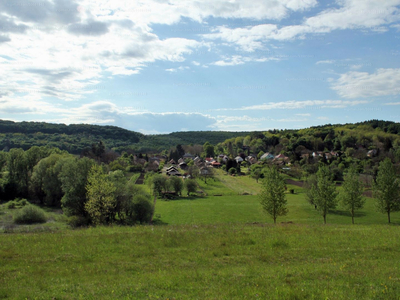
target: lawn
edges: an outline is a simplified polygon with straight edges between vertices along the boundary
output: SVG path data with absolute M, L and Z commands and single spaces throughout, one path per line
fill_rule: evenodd
M 65 230 L 52 233 L 0 234 L 0 299 L 247 299 L 400 299 L 400 267 L 398 260 L 400 253 L 400 232 L 398 226 L 378 225 L 320 225 L 223 224 L 219 225 L 190 225 L 168 226 L 102 227 L 77 230 Z

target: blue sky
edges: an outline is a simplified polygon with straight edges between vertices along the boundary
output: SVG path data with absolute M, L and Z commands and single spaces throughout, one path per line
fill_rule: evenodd
M 17 121 L 42 121 L 58 123 L 83 123 L 113 125 L 148 134 L 193 130 L 215 130 L 246 131 L 291 128 L 303 128 L 316 125 L 356 122 L 372 119 L 381 119 L 400 122 L 400 0 L 340 0 L 331 2 L 311 0 L 184 0 L 109 1 L 101 0 L 30 0 L 18 1 L 0 0 L 0 118 Z

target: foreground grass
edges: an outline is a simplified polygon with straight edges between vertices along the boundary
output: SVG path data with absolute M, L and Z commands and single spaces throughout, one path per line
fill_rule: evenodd
M 276 226 L 260 224 L 254 225 L 219 225 L 151 226 L 130 228 L 104 227 L 50 233 L 8 234 L 0 235 L 0 299 L 144 299 L 370 299 L 400 299 L 400 267 L 398 260 L 400 253 L 400 232 L 397 226 L 378 225 L 334 226 L 280 225 Z

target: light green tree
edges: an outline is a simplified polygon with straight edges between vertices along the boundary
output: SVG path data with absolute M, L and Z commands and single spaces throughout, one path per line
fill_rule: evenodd
M 168 179 L 169 183 L 169 187 L 170 185 L 176 193 L 177 195 L 181 195 L 183 188 L 183 183 L 182 179 L 174 176 L 172 176 Z
M 267 168 L 264 173 L 264 177 L 262 180 L 262 186 L 260 194 L 259 193 L 260 202 L 265 212 L 269 214 L 273 219 L 275 224 L 278 216 L 285 216 L 288 212 L 287 205 L 287 201 L 285 195 L 285 181 L 276 168 Z
M 111 223 L 114 218 L 116 203 L 115 190 L 116 190 L 115 186 L 111 180 L 104 173 L 102 167 L 97 165 L 94 165 L 91 170 L 88 177 L 88 181 L 86 187 L 88 200 L 85 205 L 85 209 L 91 218 L 92 222 L 96 225 L 105 224 Z
M 326 217 L 330 209 L 335 209 L 337 205 L 336 196 L 337 196 L 336 187 L 328 167 L 321 165 L 318 170 L 317 175 L 316 173 L 317 179 L 317 184 L 313 186 L 311 191 L 313 199 L 318 211 L 320 212 L 324 219 L 324 224 L 326 224 Z
M 191 195 L 189 194 L 191 193 L 195 193 L 197 189 L 197 184 L 195 180 L 193 179 L 186 179 L 184 183 L 185 188 L 187 191 L 187 196 Z
M 390 216 L 391 212 L 400 211 L 399 186 L 399 182 L 396 176 L 396 172 L 394 167 L 390 159 L 386 158 L 383 162 L 380 163 L 379 167 L 376 181 L 373 186 L 374 196 L 377 201 L 377 207 L 380 212 L 387 214 L 388 218 L 388 222 L 390 223 Z
M 355 211 L 364 207 L 365 199 L 362 195 L 364 188 L 363 183 L 359 180 L 359 176 L 354 166 L 349 169 L 348 173 L 344 177 L 344 181 L 342 186 L 342 190 L 340 191 L 339 198 L 344 208 L 350 211 L 352 218 L 352 224 L 354 224 Z

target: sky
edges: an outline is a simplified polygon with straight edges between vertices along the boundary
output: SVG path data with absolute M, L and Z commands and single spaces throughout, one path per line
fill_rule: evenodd
M 225 131 L 259 131 L 273 129 L 296 129 L 319 125 L 358 122 L 375 119 L 400 122 L 400 0 L 346 0 L 328 1 L 306 0 L 95 0 L 0 0 L 0 119 L 18 121 L 43 121 L 52 123 L 113 125 L 147 134 L 192 131 L 220 130 Z

